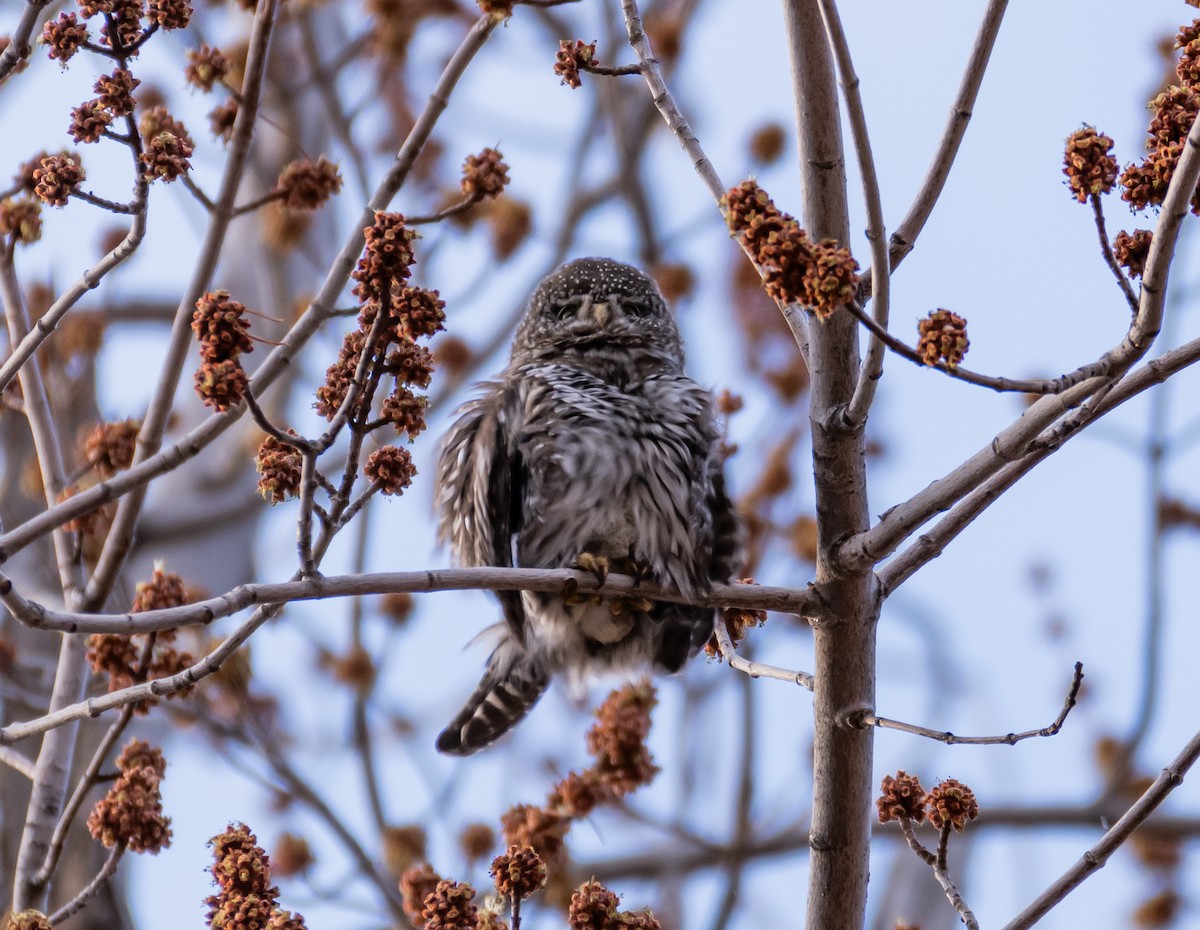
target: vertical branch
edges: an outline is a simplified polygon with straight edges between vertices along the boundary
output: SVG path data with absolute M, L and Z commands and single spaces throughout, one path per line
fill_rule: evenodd
M 20 842 L 14 882 L 13 905 L 16 912 L 44 902 L 44 889 L 40 897 L 34 878 L 49 846 L 50 837 L 64 802 L 71 767 L 78 724 L 71 723 L 45 735 L 34 769 L 32 789 Z M 47 503 L 52 508 L 65 485 L 63 460 L 37 358 L 29 358 L 19 376 Z M 81 635 L 63 634 L 49 707 L 51 712 L 81 700 L 86 682 L 86 638 Z M 0 259 L 0 291 L 12 345 L 19 344 L 30 328 L 13 261 L 12 245 L 6 245 Z M 60 527 L 52 536 L 58 564 L 60 581 L 68 607 L 76 609 L 83 583 L 81 563 L 65 532 Z
M 178 306 L 160 376 L 139 433 L 134 465 L 138 464 L 159 451 L 188 349 L 191 343 L 191 320 L 195 302 L 209 285 L 216 268 L 229 225 L 233 221 L 235 201 L 249 156 L 267 62 L 268 48 L 278 0 L 259 0 L 252 28 L 241 98 L 230 153 L 202 247 L 191 278 Z M 94 610 L 103 604 L 128 553 L 147 490 L 142 485 L 122 501 L 86 591 L 86 604 Z
M 868 569 L 843 574 L 832 554 L 838 540 L 868 527 L 863 428 L 848 423 L 843 414 L 854 392 L 859 366 L 857 323 L 850 314 L 843 312 L 810 326 L 812 387 L 810 406 L 819 545 L 816 579 L 830 610 L 814 627 L 815 663 L 814 716 L 814 785 L 807 925 L 812 929 L 861 928 L 865 917 L 869 859 L 873 735 L 868 729 L 855 729 L 846 722 L 854 709 L 874 706 L 875 634 L 878 605 L 873 573 Z M 847 190 L 833 58 L 826 43 L 819 0 L 785 0 L 787 35 L 793 76 L 803 200 L 803 225 L 814 238 L 848 239 Z

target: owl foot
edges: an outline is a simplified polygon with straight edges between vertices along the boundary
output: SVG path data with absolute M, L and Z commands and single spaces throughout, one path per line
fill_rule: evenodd
M 614 617 L 636 612 L 648 613 L 654 605 L 653 601 L 645 597 L 632 595 L 626 595 L 613 598 L 609 604 L 610 612 Z
M 577 570 L 589 572 L 595 576 L 599 585 L 603 585 L 609 574 L 609 560 L 605 556 L 586 551 L 580 553 L 573 566 Z M 564 602 L 569 606 L 576 606 L 587 603 L 599 604 L 601 599 L 599 593 L 580 593 L 570 590 L 564 595 Z

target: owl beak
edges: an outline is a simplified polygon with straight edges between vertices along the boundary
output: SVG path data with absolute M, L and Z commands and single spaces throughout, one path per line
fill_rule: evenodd
M 612 317 L 612 312 L 609 303 L 605 302 L 597 302 L 592 304 L 591 311 L 594 320 L 600 328 L 604 328 Z

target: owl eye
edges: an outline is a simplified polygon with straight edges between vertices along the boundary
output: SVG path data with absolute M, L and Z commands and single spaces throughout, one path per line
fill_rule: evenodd
M 552 301 L 547 309 L 548 316 L 559 321 L 567 321 L 575 318 L 578 314 L 582 301 L 581 297 L 576 296 Z
M 637 318 L 650 316 L 653 312 L 654 308 L 650 301 L 626 296 L 621 299 L 621 306 L 626 315 Z

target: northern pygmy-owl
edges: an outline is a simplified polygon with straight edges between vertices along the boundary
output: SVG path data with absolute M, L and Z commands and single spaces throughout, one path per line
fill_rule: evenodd
M 464 566 L 582 567 L 603 575 L 608 567 L 692 596 L 706 591 L 712 581 L 727 581 L 738 568 L 737 523 L 725 489 L 711 394 L 684 374 L 681 340 L 673 316 L 654 283 L 636 268 L 609 259 L 583 258 L 563 265 L 539 284 L 516 334 L 508 368 L 480 397 L 465 404 L 442 444 L 435 483 L 440 535 Z M 479 686 L 437 740 L 439 751 L 467 755 L 493 742 L 525 716 L 557 672 L 578 678 L 590 672 L 653 666 L 674 673 L 712 634 L 715 610 L 628 597 L 594 597 L 499 591 L 506 623 Z

